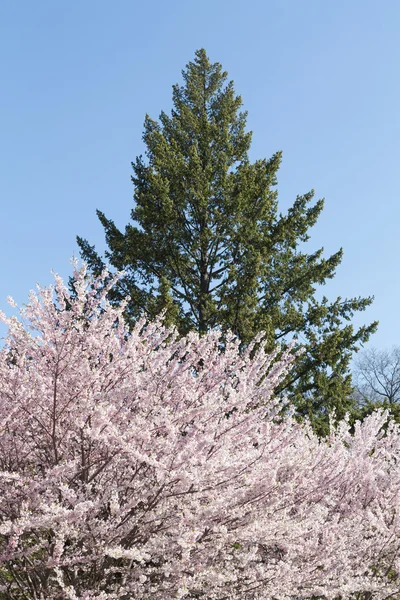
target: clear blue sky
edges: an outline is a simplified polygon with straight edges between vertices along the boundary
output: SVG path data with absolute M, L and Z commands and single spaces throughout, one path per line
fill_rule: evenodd
M 124 228 L 133 202 L 130 161 L 143 151 L 141 136 L 146 111 L 154 118 L 171 107 L 171 85 L 180 81 L 181 69 L 193 58 L 196 48 L 205 47 L 212 61 L 222 62 L 249 112 L 248 124 L 254 133 L 251 159 L 269 157 L 279 149 L 284 153 L 279 179 L 281 210 L 285 211 L 298 195 L 314 187 L 317 197 L 326 197 L 326 209 L 312 232 L 310 250 L 324 245 L 327 255 L 343 246 L 345 255 L 335 278 L 323 291 L 331 298 L 375 294 L 374 306 L 354 320 L 359 325 L 379 318 L 380 328 L 370 344 L 384 349 L 400 342 L 399 298 L 400 146 L 400 3 L 396 0 L 343 0 L 328 2 L 321 0 L 205 0 L 201 2 L 186 0 L 114 1 L 93 0 L 61 2 L 51 0 L 8 2 L 0 2 L 0 145 L 1 259 L 0 308 L 11 314 L 5 296 L 12 295 L 18 303 L 24 302 L 37 281 L 44 286 L 52 282 L 51 268 L 67 279 L 71 272 L 70 257 L 78 253 L 75 238 L 78 233 L 104 250 L 103 231 L 94 212 L 97 207 Z

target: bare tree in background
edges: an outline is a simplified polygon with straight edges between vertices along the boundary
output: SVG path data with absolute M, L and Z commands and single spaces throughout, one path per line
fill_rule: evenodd
M 388 405 L 393 406 L 400 403 L 400 347 L 395 346 L 390 351 L 384 350 L 370 349 L 363 352 L 355 362 L 355 366 L 353 374 L 353 381 L 355 389 L 355 398 L 360 405 L 370 404 Z

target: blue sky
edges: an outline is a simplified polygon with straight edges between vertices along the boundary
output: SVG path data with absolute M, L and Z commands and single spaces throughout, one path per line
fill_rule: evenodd
M 222 62 L 249 112 L 248 127 L 254 132 L 251 159 L 270 157 L 276 150 L 283 150 L 283 163 L 279 176 L 280 210 L 285 211 L 298 195 L 314 188 L 318 197 L 326 197 L 326 207 L 311 236 L 310 251 L 324 245 L 327 256 L 343 246 L 345 256 L 335 278 L 323 290 L 330 298 L 375 295 L 374 305 L 353 320 L 358 325 L 378 319 L 381 326 L 369 345 L 384 348 L 400 343 L 399 297 L 400 211 L 400 110 L 399 45 L 400 5 L 396 0 L 361 0 L 326 2 L 319 0 L 206 0 L 199 2 L 184 0 L 114 1 L 92 0 L 63 2 L 24 0 L 0 3 L 0 149 L 1 259 L 0 308 L 11 314 L 5 298 L 10 294 L 21 304 L 38 281 L 43 286 L 52 282 L 51 268 L 67 279 L 71 272 L 70 257 L 78 252 L 74 236 L 85 237 L 101 251 L 105 248 L 103 232 L 94 211 L 98 207 L 123 228 L 133 205 L 130 162 L 144 150 L 141 139 L 143 122 L 146 111 L 154 118 L 171 108 L 171 85 L 181 81 L 180 72 L 198 48 L 205 47 L 212 61 Z

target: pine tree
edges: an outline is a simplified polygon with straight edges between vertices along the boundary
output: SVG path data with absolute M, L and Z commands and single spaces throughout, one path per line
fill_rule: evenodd
M 204 333 L 216 327 L 233 330 L 244 347 L 261 329 L 268 333 L 268 350 L 297 336 L 307 351 L 298 360 L 295 369 L 279 390 L 292 399 L 300 416 L 308 415 L 321 433 L 326 433 L 327 414 L 333 407 L 340 418 L 350 407 L 351 378 L 349 364 L 352 354 L 376 330 L 377 322 L 355 330 L 350 321 L 354 313 L 369 306 L 374 298 L 329 299 L 316 300 L 317 289 L 333 276 L 343 257 L 341 249 L 328 258 L 323 258 L 323 248 L 309 254 L 303 248 L 309 237 L 309 230 L 316 222 L 324 206 L 324 200 L 313 201 L 314 191 L 298 197 L 285 215 L 278 212 L 277 174 L 281 160 L 281 153 L 251 163 L 248 156 L 251 142 L 251 132 L 246 131 L 246 112 L 241 111 L 242 101 L 219 63 L 211 63 L 205 51 L 201 48 L 183 72 L 183 85 L 173 85 L 173 108 L 170 116 L 162 112 L 158 122 L 146 115 L 143 138 L 146 148 L 146 158 L 140 156 L 132 163 L 135 206 L 131 213 L 132 222 L 122 232 L 104 213 L 96 211 L 105 231 L 108 249 L 103 260 L 85 239 L 77 238 L 82 255 L 95 275 L 101 271 L 106 261 L 113 267 L 126 273 L 112 296 L 116 303 L 129 294 L 131 299 L 127 309 L 127 317 L 133 324 L 143 310 L 153 318 L 162 308 L 166 309 L 167 323 L 175 323 L 182 335 L 193 329 Z

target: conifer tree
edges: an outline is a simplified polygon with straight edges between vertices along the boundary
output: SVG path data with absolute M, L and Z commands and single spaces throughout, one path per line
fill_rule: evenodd
M 162 112 L 158 122 L 146 115 L 143 138 L 146 148 L 146 158 L 140 156 L 132 163 L 135 205 L 131 213 L 131 221 L 122 232 L 101 210 L 97 214 L 104 228 L 108 249 L 103 260 L 87 240 L 77 237 L 81 253 L 94 274 L 99 274 L 106 264 L 126 273 L 112 294 L 116 304 L 129 294 L 131 298 L 126 310 L 127 317 L 133 324 L 144 310 L 152 318 L 165 307 L 167 324 L 175 324 L 182 335 L 193 329 L 203 334 L 214 328 L 229 329 L 239 337 L 243 347 L 262 329 L 267 333 L 268 350 L 297 336 L 306 351 L 298 361 L 295 369 L 281 386 L 280 391 L 292 399 L 300 416 L 308 415 L 321 433 L 327 433 L 327 413 L 334 408 L 340 418 L 350 407 L 351 378 L 349 364 L 352 354 L 376 330 L 377 322 L 355 330 L 351 322 L 352 314 L 369 306 L 374 298 L 316 299 L 317 288 L 333 277 L 342 259 L 342 249 L 325 259 L 322 248 L 308 254 L 304 245 L 324 206 L 324 200 L 313 201 L 314 191 L 298 196 L 286 214 L 281 214 L 278 207 L 277 174 L 281 160 L 281 152 L 277 152 L 270 159 L 248 160 L 252 133 L 246 130 L 247 113 L 241 110 L 242 100 L 219 63 L 211 63 L 205 51 L 201 48 L 183 72 L 183 85 L 173 85 L 173 108 L 170 115 Z

